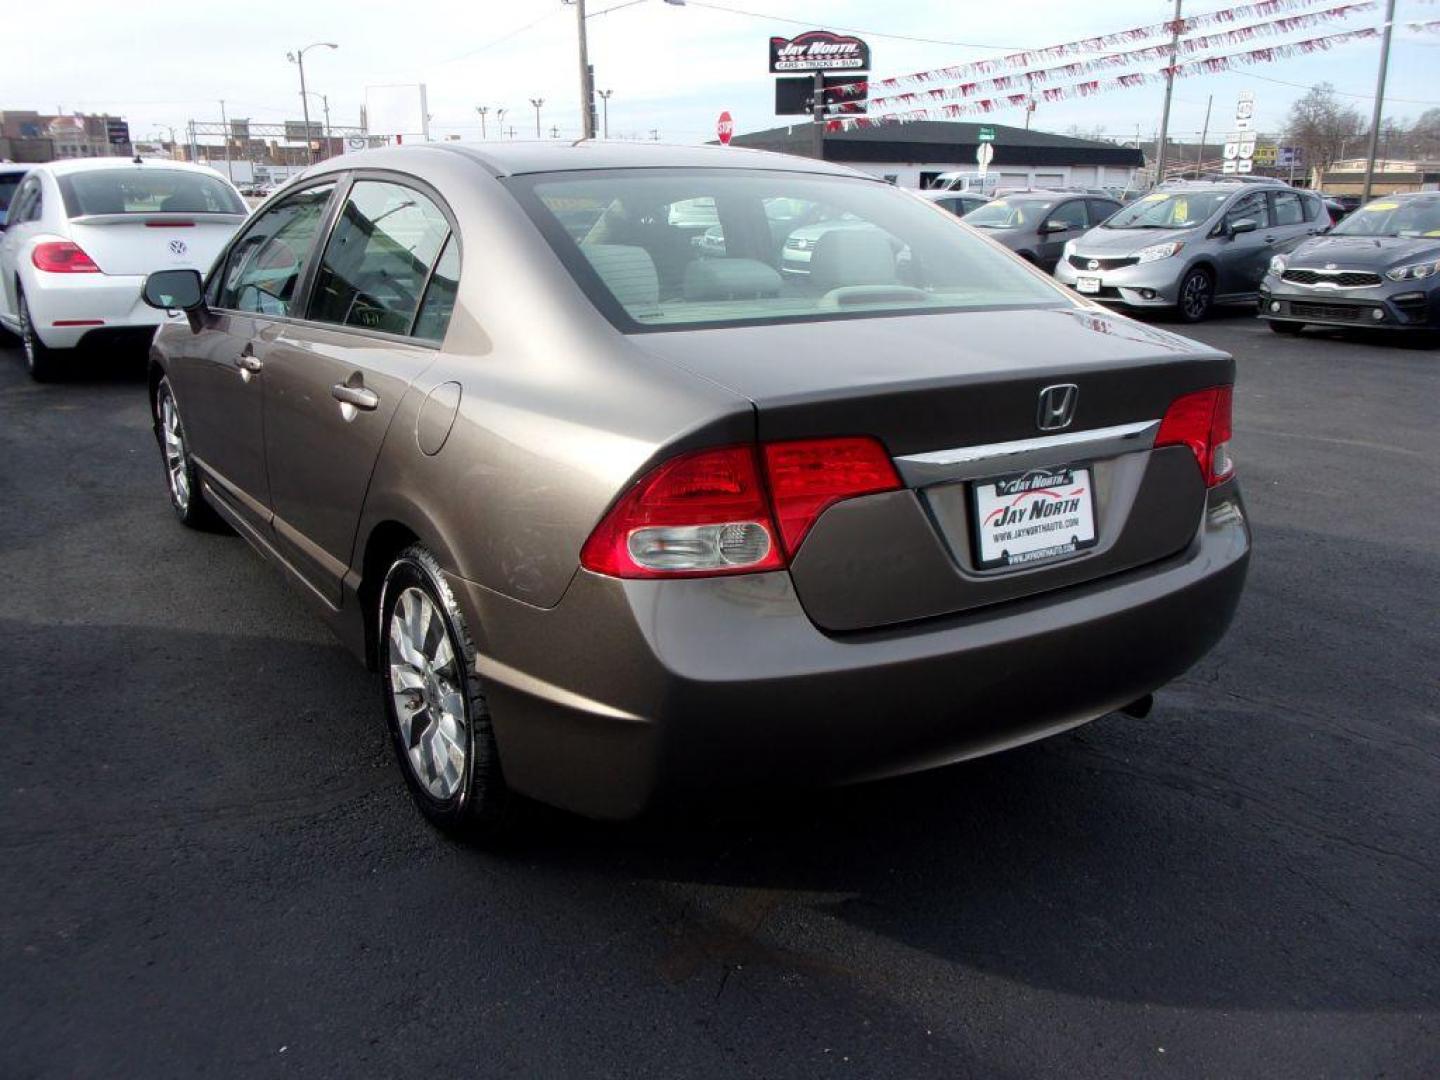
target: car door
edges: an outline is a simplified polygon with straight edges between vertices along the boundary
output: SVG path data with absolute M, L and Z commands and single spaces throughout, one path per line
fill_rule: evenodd
M 1315 197 L 1291 190 L 1271 191 L 1272 230 L 1276 240 L 1271 246 L 1271 255 L 1291 251 L 1306 238 L 1318 234 L 1328 221 L 1319 202 Z
M 1219 279 L 1216 290 L 1218 295 L 1240 295 L 1256 292 L 1267 267 L 1278 236 L 1273 228 L 1266 190 L 1256 190 L 1245 194 L 1234 201 L 1223 216 L 1217 240 L 1217 260 L 1219 264 Z M 1253 220 L 1256 224 L 1254 231 L 1238 233 L 1230 232 L 1235 222 Z
M 258 215 L 235 239 L 213 272 L 207 288 L 208 311 L 197 334 L 170 339 L 174 346 L 168 372 L 193 455 L 217 486 L 228 508 L 268 539 L 271 514 L 264 441 L 264 369 L 268 353 L 286 319 L 292 318 L 304 275 L 313 255 L 337 183 L 333 179 L 305 188 Z
M 345 194 L 311 284 L 305 321 L 281 325 L 265 356 L 265 442 L 276 548 L 327 603 L 338 605 L 370 476 L 394 412 L 411 382 L 433 362 L 458 282 L 460 250 L 451 218 L 437 194 L 406 178 L 361 174 Z
M 12 202 L 4 232 L 0 232 L 0 281 L 4 282 L 0 290 L 0 313 L 11 323 L 18 321 L 18 299 L 17 286 L 19 257 L 27 238 L 34 232 L 41 213 L 42 192 L 39 173 L 31 173 L 20 185 Z
M 1121 203 L 1105 198 L 1092 198 L 1087 200 L 1089 209 L 1090 224 L 1092 228 L 1102 223 L 1110 216 L 1121 208 Z
M 1045 232 L 1036 239 L 1037 262 L 1042 269 L 1053 272 L 1061 256 L 1065 243 L 1083 234 L 1090 227 L 1085 199 L 1076 198 L 1062 202 L 1051 208 L 1041 223 L 1042 228 L 1054 224 L 1064 225 L 1065 229 Z

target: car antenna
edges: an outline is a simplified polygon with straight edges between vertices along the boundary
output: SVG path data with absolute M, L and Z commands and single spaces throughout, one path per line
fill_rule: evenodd
M 133 163 L 138 165 L 143 164 L 143 159 L 137 151 L 133 159 Z

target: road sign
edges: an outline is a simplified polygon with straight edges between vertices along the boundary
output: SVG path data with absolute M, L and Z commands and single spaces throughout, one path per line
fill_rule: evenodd
M 993 159 L 995 151 L 993 143 L 987 142 L 982 142 L 977 146 L 976 159 L 982 169 L 987 167 Z
M 1277 164 L 1278 154 L 1278 148 L 1274 145 L 1256 145 L 1253 155 L 1253 161 L 1258 166 L 1272 167 Z
M 1253 169 L 1253 161 L 1248 158 L 1240 158 L 1235 163 L 1237 173 L 1251 173 Z
M 1238 172 L 1236 159 L 1228 159 L 1223 161 L 1222 166 L 1222 173 L 1227 174 L 1233 174 Z
M 716 130 L 717 136 L 721 144 L 727 146 L 731 143 L 734 130 L 733 119 L 729 111 L 722 111 L 717 120 Z
M 986 126 L 979 128 L 978 139 L 981 143 L 992 142 L 995 140 L 995 128 Z
M 1252 131 L 1238 132 L 1237 147 L 1237 157 L 1242 160 L 1252 159 L 1255 155 L 1256 145 L 1256 133 Z

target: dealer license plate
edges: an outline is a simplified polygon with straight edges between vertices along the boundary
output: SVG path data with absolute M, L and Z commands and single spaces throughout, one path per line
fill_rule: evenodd
M 977 563 L 980 568 L 1010 567 L 1072 556 L 1096 544 L 1095 505 L 1090 468 L 1067 466 L 1022 473 L 975 482 L 972 486 Z
M 1087 276 L 1078 276 L 1076 284 L 1076 288 L 1078 292 L 1086 294 L 1096 294 L 1100 292 L 1101 288 L 1101 280 L 1099 277 Z

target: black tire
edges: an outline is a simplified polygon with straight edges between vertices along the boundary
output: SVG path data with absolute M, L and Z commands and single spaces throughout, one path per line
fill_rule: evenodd
M 1214 306 L 1214 278 L 1205 268 L 1198 267 L 1187 272 L 1181 282 L 1177 296 L 1177 313 L 1180 320 L 1186 323 L 1199 323 L 1208 318 Z
M 1268 325 L 1272 332 L 1285 336 L 1294 336 L 1299 334 L 1304 328 L 1304 323 L 1279 321 L 1271 320 Z
M 434 556 L 418 543 L 401 552 L 388 569 L 380 596 L 378 636 L 383 705 L 392 743 L 403 775 L 418 808 L 433 823 L 447 832 L 485 841 L 498 840 L 510 832 L 516 820 L 517 803 L 504 779 L 484 691 L 475 669 L 476 649 L 464 618 Z M 421 680 L 424 687 L 397 687 L 397 680 L 412 679 L 417 668 L 391 634 L 392 620 L 399 619 L 402 637 L 406 627 L 421 625 L 406 618 L 414 612 L 416 590 L 428 599 L 430 616 L 411 640 L 420 639 L 426 651 L 440 652 L 440 636 L 447 642 L 449 661 L 434 663 Z M 463 712 L 463 733 L 445 722 L 457 710 L 443 708 L 443 701 L 457 699 Z M 433 769 L 436 746 L 446 748 L 445 770 Z M 464 761 L 456 768 L 450 750 L 463 749 Z M 402 724 L 399 708 L 410 709 L 408 724 Z M 442 728 L 452 733 L 442 738 Z
M 52 349 L 41 341 L 32 324 L 27 299 L 22 291 L 18 291 L 18 300 L 20 327 L 20 338 L 28 372 L 35 382 L 53 382 L 59 375 L 63 366 L 64 351 Z
M 152 404 L 152 415 L 171 506 L 179 521 L 187 527 L 204 531 L 220 531 L 223 527 L 222 521 L 205 500 L 178 408 L 168 377 L 162 377 L 157 386 Z M 173 414 L 174 430 L 170 430 L 168 417 Z

